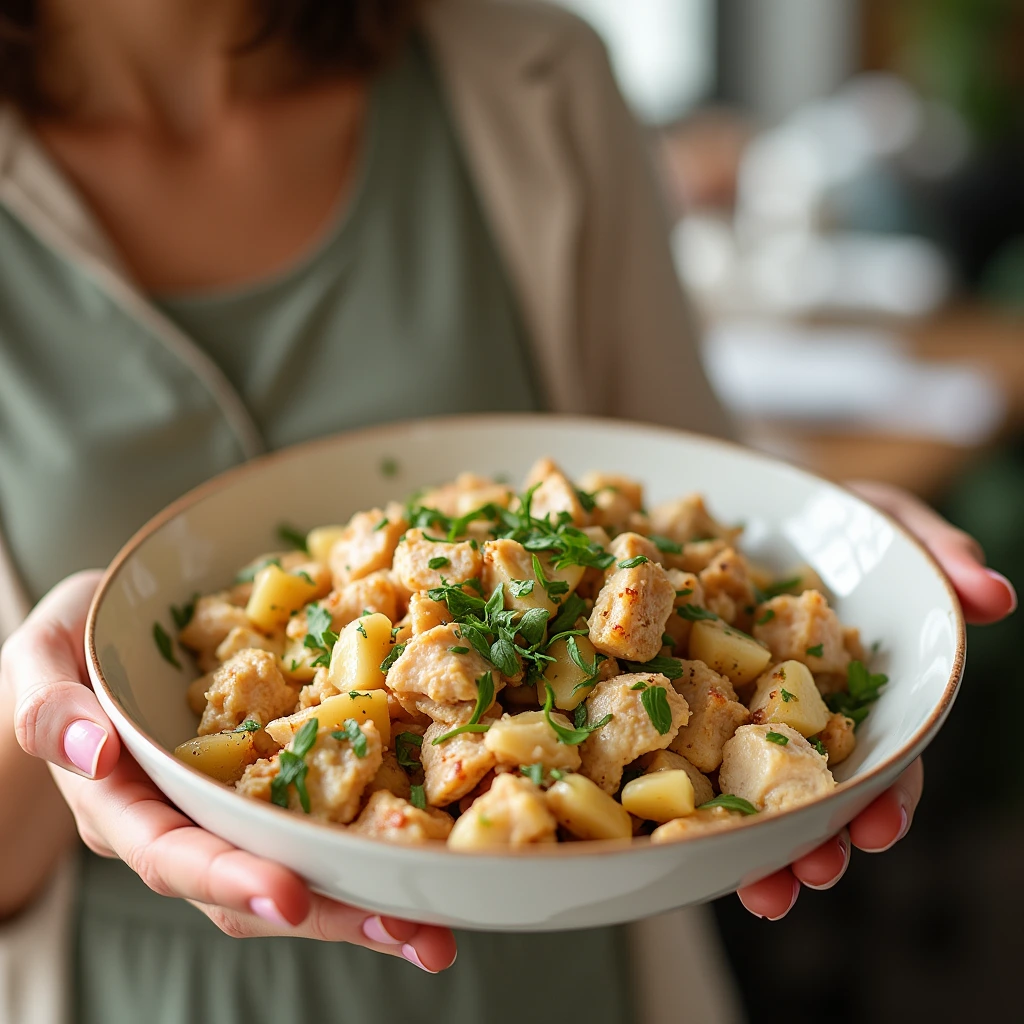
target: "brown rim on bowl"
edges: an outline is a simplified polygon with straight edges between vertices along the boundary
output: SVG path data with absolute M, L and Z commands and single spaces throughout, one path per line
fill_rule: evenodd
M 956 650 L 952 669 L 940 699 L 923 725 L 896 751 L 865 774 L 837 784 L 832 792 L 807 804 L 765 816 L 751 815 L 727 828 L 682 838 L 665 846 L 711 841 L 725 833 L 786 819 L 823 804 L 886 773 L 915 750 L 923 749 L 947 716 L 962 679 L 966 653 L 966 627 L 960 603 L 953 586 L 930 551 L 898 521 L 851 490 L 784 460 L 746 447 L 738 443 L 670 427 L 612 418 L 561 414 L 504 414 L 444 416 L 402 421 L 333 434 L 264 454 L 218 475 L 188 491 L 150 519 L 123 546 L 105 572 L 92 599 L 85 625 L 85 654 L 94 684 L 97 680 L 112 704 L 120 705 L 103 676 L 95 643 L 96 618 L 106 592 L 135 550 L 164 525 L 211 494 L 230 486 L 237 478 L 300 453 L 335 444 L 339 439 L 405 435 L 419 427 L 432 428 L 458 425 L 470 430 L 475 423 L 489 426 L 533 424 L 612 427 L 623 430 L 690 438 L 703 444 L 738 450 L 755 459 L 785 468 L 789 472 L 844 493 L 886 520 L 926 558 L 948 593 L 956 622 Z M 629 854 L 656 847 L 647 836 L 624 841 L 596 840 L 551 844 L 551 848 L 509 847 L 483 851 L 442 850 L 447 855 L 466 857 L 537 857 Z M 172 753 L 132 721 L 134 732 L 169 762 L 223 792 L 229 788 L 176 758 Z M 268 804 L 264 810 L 288 814 L 293 825 L 323 829 L 324 823 L 306 819 Z M 395 844 L 337 829 L 331 832 L 343 841 Z M 438 844 L 395 848 L 411 852 L 442 852 Z M 261 802 L 252 801 L 254 808 L 262 808 Z

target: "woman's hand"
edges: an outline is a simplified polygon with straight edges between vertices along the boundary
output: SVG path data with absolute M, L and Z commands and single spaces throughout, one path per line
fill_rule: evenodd
M 866 852 L 879 853 L 888 849 L 908 833 L 923 787 L 923 767 L 920 758 L 905 771 L 895 784 L 852 821 L 848 829 L 786 868 L 737 892 L 745 907 L 756 916 L 778 921 L 796 904 L 802 885 L 824 890 L 838 883 L 849 864 L 851 845 Z M 1018 605 L 1013 585 L 997 571 L 986 568 L 980 544 L 968 535 L 952 526 L 921 502 L 903 490 L 878 483 L 860 482 L 849 485 L 861 496 L 899 521 L 930 551 L 954 585 L 968 624 L 991 624 L 1011 615 Z
M 127 752 L 121 750 L 117 734 L 86 680 L 83 647 L 84 620 L 100 574 L 86 571 L 63 581 L 38 604 L 22 627 L 4 644 L 0 675 L 13 692 L 17 740 L 26 752 L 49 761 L 57 784 L 74 815 L 81 838 L 98 855 L 121 858 L 154 892 L 189 900 L 227 934 L 238 937 L 284 935 L 348 942 L 406 959 L 429 972 L 444 970 L 455 960 L 455 942 L 450 930 L 376 915 L 315 895 L 293 871 L 238 849 L 196 825 L 170 805 Z

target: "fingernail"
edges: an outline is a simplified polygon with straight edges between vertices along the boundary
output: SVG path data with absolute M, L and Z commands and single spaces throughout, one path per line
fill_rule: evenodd
M 898 835 L 895 841 L 898 842 L 904 838 L 908 832 L 910 827 L 910 822 L 908 812 L 906 808 L 901 806 L 901 827 Z
M 850 849 L 848 840 L 843 837 L 839 837 L 838 842 L 843 858 L 843 865 L 839 872 L 832 879 L 825 883 L 820 885 L 815 885 L 804 880 L 801 884 L 816 891 L 824 891 L 832 888 L 840 881 L 844 874 L 849 863 L 849 859 Z
M 402 956 L 408 961 L 428 973 L 435 974 L 439 972 L 428 969 L 421 960 L 415 948 L 410 944 L 407 943 L 402 946 Z
M 1010 596 L 1011 602 L 1011 607 L 1008 614 L 1012 614 L 1017 608 L 1018 604 L 1018 600 L 1015 588 L 1007 577 L 995 570 L 986 568 L 984 571 L 992 579 L 1004 587 Z
M 768 917 L 768 921 L 776 922 L 787 916 L 795 904 L 800 891 L 800 883 L 794 876 L 793 881 L 793 889 L 790 902 L 784 912 L 774 917 Z
M 251 912 L 260 918 L 270 923 L 285 927 L 292 927 L 283 915 L 273 900 L 266 897 L 255 897 L 250 900 L 249 905 Z
M 393 937 L 386 929 L 383 924 L 382 919 L 378 916 L 372 916 L 364 920 L 362 924 L 362 931 L 366 938 L 372 942 L 391 945 L 400 943 L 402 941 Z
M 64 753 L 68 760 L 84 773 L 91 777 L 95 777 L 98 760 L 108 737 L 107 733 L 102 727 L 88 720 L 76 720 L 69 725 L 65 731 L 62 742 Z

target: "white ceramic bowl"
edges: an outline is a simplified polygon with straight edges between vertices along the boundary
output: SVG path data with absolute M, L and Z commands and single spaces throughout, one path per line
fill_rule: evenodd
M 628 921 L 712 898 L 778 869 L 835 833 L 894 781 L 936 734 L 952 705 L 964 664 L 964 627 L 956 598 L 932 559 L 893 522 L 846 491 L 790 466 L 730 444 L 673 431 L 611 421 L 538 416 L 479 416 L 401 424 L 324 439 L 259 459 L 201 486 L 158 515 L 129 542 L 106 573 L 88 618 L 87 661 L 95 690 L 129 750 L 169 799 L 196 822 L 238 846 L 288 865 L 329 896 L 379 912 L 457 927 L 512 931 L 568 929 Z M 721 520 L 746 523 L 744 550 L 782 571 L 799 561 L 812 564 L 835 596 L 841 619 L 881 645 L 880 665 L 891 681 L 859 732 L 855 755 L 836 769 L 836 791 L 813 804 L 781 814 L 752 817 L 730 830 L 665 845 L 589 843 L 493 854 L 459 854 L 443 848 L 407 848 L 367 839 L 240 796 L 173 757 L 171 748 L 195 734 L 196 720 L 185 704 L 190 671 L 177 671 L 160 657 L 151 636 L 154 620 L 171 630 L 169 605 L 224 586 L 248 559 L 276 546 L 275 527 L 285 521 L 304 527 L 343 521 L 352 513 L 468 470 L 519 481 L 535 458 L 548 453 L 573 476 L 591 468 L 624 473 L 644 481 L 649 504 L 699 490 Z

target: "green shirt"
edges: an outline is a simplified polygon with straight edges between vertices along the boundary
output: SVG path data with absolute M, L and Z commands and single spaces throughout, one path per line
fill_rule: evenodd
M 347 211 L 307 257 L 285 272 L 248 288 L 161 298 L 159 308 L 209 355 L 238 391 L 271 448 L 373 422 L 432 414 L 537 408 L 520 318 L 451 126 L 440 89 L 423 46 L 416 40 L 374 86 L 360 183 Z M 0 210 L 0 517 L 18 565 L 34 597 L 75 568 L 106 563 L 135 528 L 187 488 L 243 459 L 243 449 L 204 382 L 148 330 L 5 211 Z M 438 977 L 358 948 L 291 939 L 232 940 L 186 903 L 156 896 L 122 864 L 86 855 L 77 928 L 76 981 L 79 1024 L 249 1024 L 266 1022 L 517 1022 L 574 1016 L 594 1024 L 628 1021 L 627 965 L 622 930 L 538 935 L 461 935 L 458 965 Z

